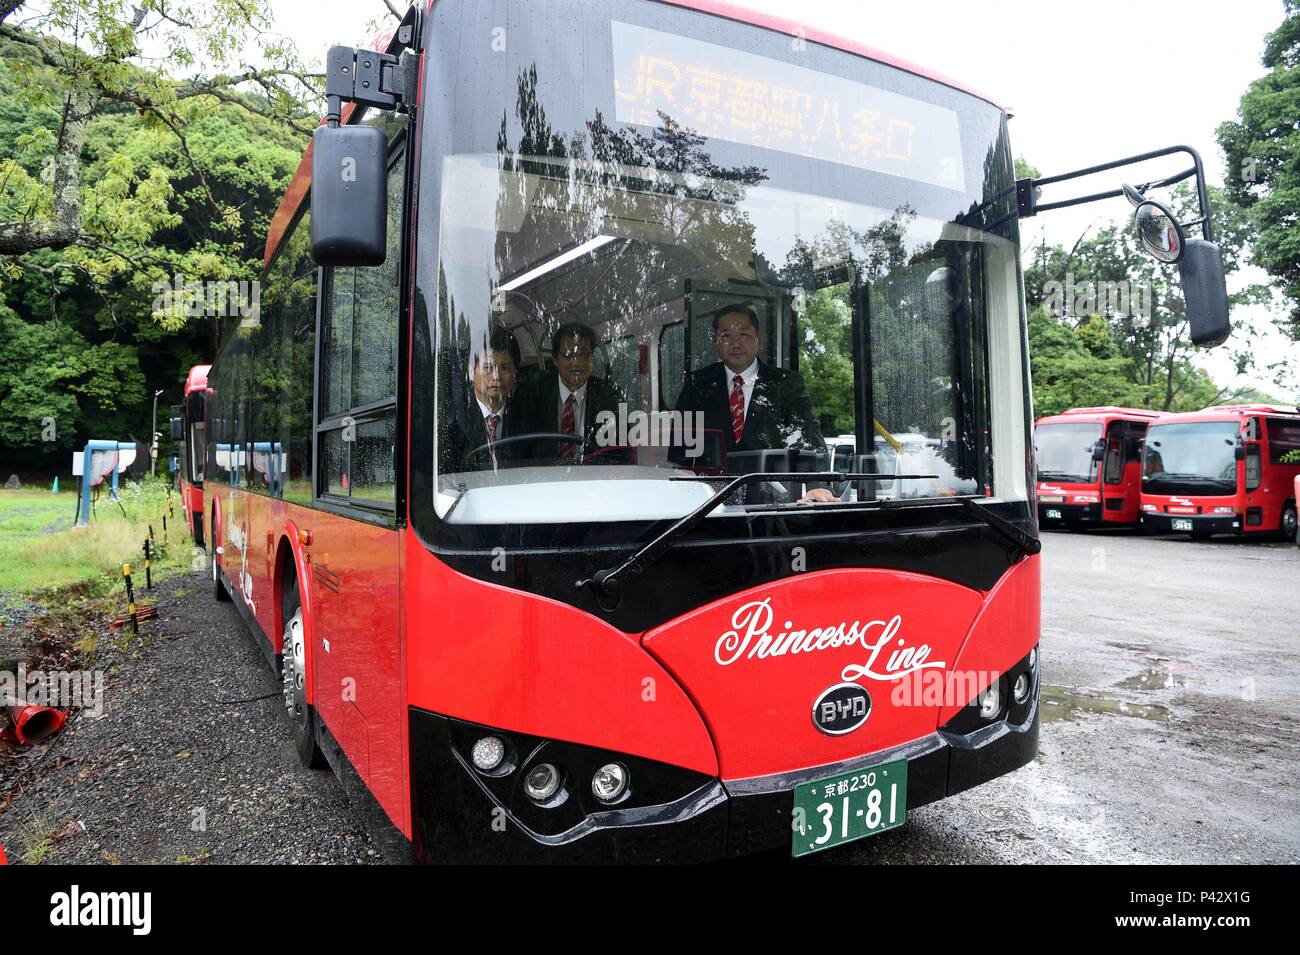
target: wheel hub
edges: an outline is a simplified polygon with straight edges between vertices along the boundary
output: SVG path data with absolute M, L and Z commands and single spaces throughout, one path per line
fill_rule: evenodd
M 305 642 L 303 636 L 302 612 L 300 607 L 286 625 L 283 646 L 283 698 L 289 716 L 295 723 L 302 725 L 306 721 L 307 707 L 305 696 Z

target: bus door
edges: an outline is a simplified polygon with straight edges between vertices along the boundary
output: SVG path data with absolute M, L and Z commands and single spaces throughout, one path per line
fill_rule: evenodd
M 316 513 L 312 516 L 314 577 L 321 610 L 319 654 L 324 660 L 316 703 L 352 764 L 393 820 L 404 820 L 403 752 L 405 695 L 401 667 L 400 537 L 397 527 L 396 425 L 399 311 L 403 224 L 404 163 L 399 135 L 389 166 L 388 258 L 381 267 L 325 269 L 319 346 Z

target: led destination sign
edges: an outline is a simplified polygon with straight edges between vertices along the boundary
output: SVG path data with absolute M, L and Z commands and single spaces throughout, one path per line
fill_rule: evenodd
M 965 182 L 958 118 L 954 111 L 896 93 L 742 51 L 615 21 L 612 25 L 616 118 L 623 123 L 659 127 L 661 111 L 684 127 L 712 138 L 853 166 L 961 191 Z

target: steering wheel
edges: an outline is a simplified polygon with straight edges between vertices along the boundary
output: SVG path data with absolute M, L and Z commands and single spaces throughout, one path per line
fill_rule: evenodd
M 480 453 L 490 456 L 492 449 L 517 444 L 561 441 L 582 446 L 584 439 L 580 436 L 568 433 L 552 432 L 554 433 L 533 433 L 502 438 L 492 444 L 485 444 L 471 450 L 464 456 L 468 459 Z

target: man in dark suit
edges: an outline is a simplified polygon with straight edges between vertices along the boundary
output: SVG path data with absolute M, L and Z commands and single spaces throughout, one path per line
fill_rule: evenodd
M 511 445 L 499 446 L 499 442 L 520 433 L 510 401 L 521 357 L 518 343 L 508 329 L 497 327 L 488 332 L 485 350 L 473 356 L 468 369 L 472 393 L 453 416 L 447 432 L 449 446 L 443 469 L 453 471 L 498 470 L 511 460 Z
M 538 455 L 576 464 L 591 460 L 608 463 L 624 463 L 624 457 L 616 458 L 607 453 L 597 455 L 602 449 L 597 442 L 600 414 L 607 411 L 618 417 L 619 405 L 626 400 L 616 386 L 592 374 L 597 339 L 593 329 L 575 322 L 562 325 L 552 337 L 551 348 L 553 369 L 540 378 L 529 392 L 526 403 L 522 399 L 516 402 L 524 416 L 525 428 L 529 433 L 554 433 L 571 434 L 582 441 L 537 442 L 533 447 Z
M 721 361 L 693 373 L 680 394 L 676 409 L 684 415 L 702 412 L 705 430 L 720 433 L 725 452 L 773 449 L 802 449 L 825 452 L 825 443 L 805 385 L 799 373 L 759 363 L 758 356 L 763 341 L 757 314 L 751 306 L 741 305 L 720 312 L 713 318 L 714 348 Z M 816 502 L 837 500 L 827 488 L 820 487 L 809 490 L 802 500 Z M 674 453 L 675 460 L 682 460 L 680 453 Z

